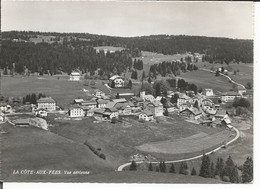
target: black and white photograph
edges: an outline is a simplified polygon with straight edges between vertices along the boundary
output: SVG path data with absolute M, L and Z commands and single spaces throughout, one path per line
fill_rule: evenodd
M 0 90 L 0 180 L 4 182 L 63 183 L 141 183 L 182 184 L 253 184 L 254 146 L 254 35 L 254 2 L 187 1 L 58 1 L 37 1 L 1 0 Z

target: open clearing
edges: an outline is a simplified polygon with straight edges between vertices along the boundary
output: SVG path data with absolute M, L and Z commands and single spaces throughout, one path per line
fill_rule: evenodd
M 226 92 L 231 90 L 233 85 L 230 83 L 226 77 L 221 77 L 223 76 L 216 77 L 214 73 L 212 73 L 200 70 L 196 70 L 198 71 L 195 71 L 183 73 L 179 76 L 177 77 L 185 79 L 187 82 L 196 84 L 198 87 L 202 87 L 203 89 L 207 88 L 211 88 L 215 91 Z
M 96 46 L 98 47 L 94 47 L 94 49 L 103 50 L 105 49 L 109 51 L 115 51 L 113 52 L 117 51 L 121 51 L 125 49 L 126 48 L 121 47 L 107 46 Z

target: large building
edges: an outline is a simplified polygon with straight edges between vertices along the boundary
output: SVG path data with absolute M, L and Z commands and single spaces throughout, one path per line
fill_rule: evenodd
M 115 85 L 113 86 L 117 88 L 125 86 L 124 85 L 124 81 L 122 77 L 118 75 L 115 75 L 110 78 L 109 79 L 110 83 L 110 87 L 113 82 L 114 82 Z
M 228 102 L 233 102 L 236 97 L 239 98 L 242 96 L 238 93 L 234 92 L 231 91 L 231 92 L 222 93 L 221 96 L 221 101 L 225 103 Z
M 163 106 L 161 102 L 157 101 L 152 101 L 154 102 L 149 102 L 146 107 L 147 109 L 148 110 L 152 112 L 155 117 L 159 116 L 163 116 Z
M 78 106 L 74 106 L 70 108 L 69 109 L 69 115 L 71 118 L 75 118 L 84 117 L 85 116 L 85 112 L 84 112 L 83 108 L 82 108 Z
M 70 80 L 73 81 L 80 81 L 81 74 L 78 72 L 72 72 L 70 75 Z
M 44 98 L 39 98 L 41 99 L 37 100 L 37 108 L 40 109 L 45 109 L 50 112 L 51 111 L 55 111 L 56 109 L 56 102 L 50 97 L 42 97 Z

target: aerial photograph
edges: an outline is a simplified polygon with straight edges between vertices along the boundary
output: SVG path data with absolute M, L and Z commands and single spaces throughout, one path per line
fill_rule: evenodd
M 3 0 L 1 5 L 0 86 L 0 180 L 4 182 L 46 182 L 123 183 L 214 184 L 236 184 L 253 183 L 253 168 L 254 160 L 253 135 L 254 51 L 254 2 L 213 2 L 127 1 L 12 1 Z

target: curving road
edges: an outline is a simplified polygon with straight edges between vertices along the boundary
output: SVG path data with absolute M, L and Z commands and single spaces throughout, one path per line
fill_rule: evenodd
M 202 157 L 204 154 L 203 154 L 189 158 L 176 160 L 170 161 L 165 161 L 165 163 L 174 163 L 186 161 L 197 159 Z M 234 127 L 233 128 L 236 132 L 236 136 L 231 140 L 224 145 L 226 146 L 232 143 L 237 140 L 240 136 L 240 133 L 238 129 Z M 123 171 L 124 168 L 131 165 L 131 162 L 129 162 L 119 166 L 117 170 L 118 171 Z M 222 145 L 218 147 L 217 148 L 206 153 L 205 154 L 206 155 L 208 155 L 215 152 L 219 150 L 224 146 Z M 148 161 L 137 161 L 136 164 L 139 164 L 147 162 Z M 160 163 L 159 161 L 157 162 L 151 162 L 152 164 L 156 164 Z

